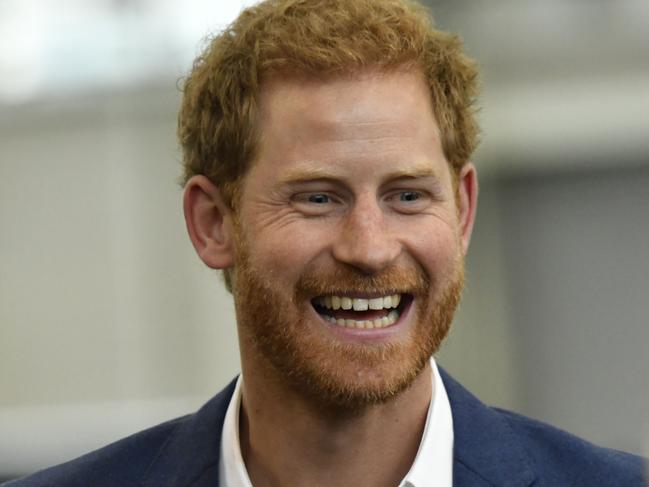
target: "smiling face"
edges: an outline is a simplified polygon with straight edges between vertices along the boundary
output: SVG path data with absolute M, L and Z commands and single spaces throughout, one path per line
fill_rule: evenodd
M 299 392 L 323 402 L 351 407 L 384 401 L 411 385 L 446 335 L 462 289 L 463 258 L 469 238 L 475 203 L 475 173 L 469 164 L 458 179 L 459 208 L 426 85 L 419 73 L 400 71 L 387 73 L 372 72 L 325 81 L 298 79 L 275 79 L 264 84 L 260 105 L 260 145 L 258 157 L 244 179 L 235 223 L 234 292 L 243 359 L 270 366 L 274 374 Z

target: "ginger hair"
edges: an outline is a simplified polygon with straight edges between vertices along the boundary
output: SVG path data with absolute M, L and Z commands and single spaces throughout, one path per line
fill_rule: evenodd
M 477 70 L 473 61 L 463 54 L 460 37 L 435 30 L 428 10 L 411 0 L 267 0 L 243 11 L 237 19 L 210 41 L 184 81 L 182 102 L 178 118 L 178 135 L 183 154 L 184 165 L 183 184 L 194 175 L 205 175 L 218 187 L 226 204 L 234 210 L 237 206 L 240 183 L 255 158 L 258 138 L 257 125 L 259 96 L 265 79 L 273 75 L 326 77 L 357 72 L 366 69 L 382 69 L 387 71 L 405 66 L 422 72 L 429 87 L 433 110 L 440 128 L 444 155 L 456 175 L 477 147 L 479 131 L 475 116 L 475 102 L 477 95 Z

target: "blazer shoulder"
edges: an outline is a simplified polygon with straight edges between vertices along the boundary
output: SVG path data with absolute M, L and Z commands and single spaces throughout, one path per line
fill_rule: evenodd
M 587 486 L 603 485 L 610 486 L 643 487 L 648 485 L 648 461 L 642 457 L 612 449 L 600 447 L 565 431 L 542 422 L 503 409 L 493 408 L 493 410 L 504 418 L 520 439 L 523 447 L 534 464 L 537 472 L 548 481 L 548 485 L 582 485 Z
M 177 428 L 189 419 L 193 415 L 187 415 L 166 422 L 139 432 L 65 463 L 51 467 L 28 476 L 2 485 L 4 487 L 86 487 L 91 485 L 95 487 L 113 487 L 117 485 L 125 487 L 141 486 L 140 481 L 146 474 L 149 467 L 155 460 L 159 452 L 170 439 Z
M 7 487 L 135 487 L 169 485 L 190 485 L 205 472 L 218 466 L 221 430 L 226 411 L 236 384 L 236 377 L 232 382 L 208 401 L 197 412 L 171 420 L 127 437 L 69 462 L 58 465 L 3 485 Z

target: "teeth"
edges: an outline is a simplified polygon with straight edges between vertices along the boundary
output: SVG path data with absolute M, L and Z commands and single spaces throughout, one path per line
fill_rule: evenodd
M 345 296 L 334 296 L 336 295 L 323 296 L 316 298 L 315 303 L 320 306 L 329 309 L 337 310 L 339 309 L 348 310 L 352 309 L 356 311 L 377 310 L 397 308 L 401 299 L 401 295 L 396 294 L 394 295 L 368 299 L 360 298 L 352 298 Z
M 354 298 L 353 300 L 352 298 L 353 307 L 354 311 L 366 311 L 369 306 L 368 301 L 369 300 L 365 299 Z
M 357 320 L 345 318 L 336 318 L 332 316 L 324 314 L 322 315 L 324 319 L 333 324 L 344 327 L 358 329 L 371 329 L 382 328 L 393 325 L 399 319 L 399 311 L 396 310 L 401 300 L 401 295 L 397 294 L 369 299 L 361 298 L 353 298 L 346 296 L 339 296 L 333 295 L 316 297 L 315 302 L 318 306 L 326 309 L 339 310 L 338 309 L 359 311 L 376 310 L 390 310 L 386 316 L 372 320 Z
M 382 318 L 373 320 L 356 320 L 339 318 L 337 319 L 331 316 L 322 316 L 330 323 L 343 327 L 358 329 L 372 329 L 383 328 L 394 324 L 399 319 L 399 313 L 397 310 L 393 310 L 387 315 Z
M 380 297 L 379 298 L 369 299 L 368 302 L 369 309 L 374 310 L 380 310 L 384 308 L 384 298 Z

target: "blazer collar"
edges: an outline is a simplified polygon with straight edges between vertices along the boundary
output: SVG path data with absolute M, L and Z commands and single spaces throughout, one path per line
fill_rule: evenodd
M 451 405 L 454 434 L 454 486 L 472 486 L 487 485 L 507 487 L 527 487 L 535 480 L 536 476 L 533 471 L 528 458 L 515 433 L 503 417 L 496 411 L 486 406 L 440 368 L 440 373 Z

